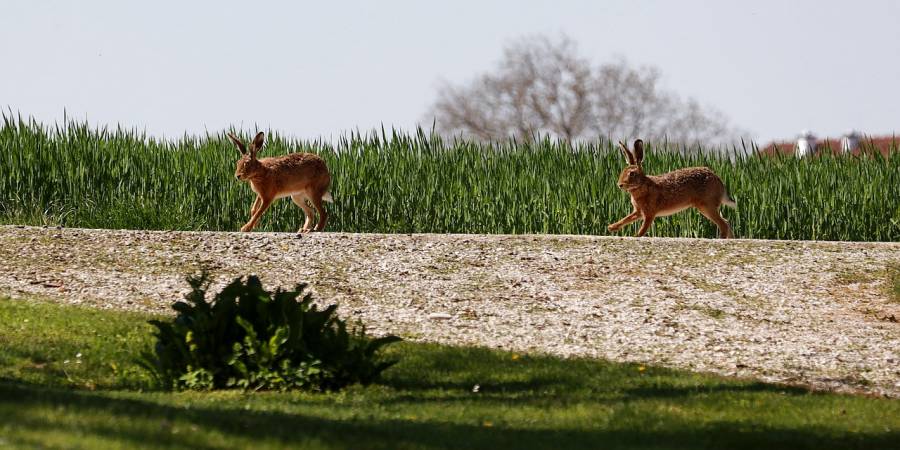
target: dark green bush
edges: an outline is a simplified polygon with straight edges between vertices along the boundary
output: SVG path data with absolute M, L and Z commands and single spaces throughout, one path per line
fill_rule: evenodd
M 335 390 L 354 383 L 368 384 L 396 362 L 383 360 L 378 353 L 383 346 L 401 340 L 393 335 L 371 340 L 361 326 L 348 330 L 347 324 L 335 315 L 336 304 L 321 310 L 314 305 L 306 284 L 299 284 L 292 290 L 265 291 L 256 275 L 236 279 L 217 294 L 212 302 L 207 302 L 208 275 L 187 278 L 193 290 L 172 306 L 179 314 L 171 321 L 150 320 L 157 329 L 155 351 L 144 353 L 142 364 L 154 374 L 163 387 L 179 389 L 217 389 L 221 388 Z

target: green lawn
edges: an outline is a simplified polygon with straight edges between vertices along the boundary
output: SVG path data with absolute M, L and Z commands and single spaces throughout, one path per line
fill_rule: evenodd
M 67 448 L 345 448 L 349 449 L 460 448 L 520 449 L 603 448 L 776 448 L 797 449 L 900 448 L 900 401 L 867 397 L 810 393 L 801 389 L 630 364 L 616 364 L 595 360 L 523 355 L 483 349 L 404 343 L 390 347 L 387 352 L 402 359 L 376 386 L 354 387 L 337 394 L 260 392 L 170 393 L 149 390 L 149 380 L 132 360 L 151 343 L 147 316 L 0 299 L 0 448 L 38 447 Z

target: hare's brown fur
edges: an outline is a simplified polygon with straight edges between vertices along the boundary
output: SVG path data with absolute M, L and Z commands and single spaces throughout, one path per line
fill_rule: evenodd
M 329 190 L 331 176 L 324 161 L 319 156 L 309 153 L 295 153 L 282 156 L 257 159 L 257 154 L 264 144 L 264 134 L 259 132 L 248 148 L 234 135 L 228 135 L 242 153 L 242 158 L 238 160 L 235 175 L 239 180 L 248 181 L 257 196 L 251 208 L 251 218 L 240 230 L 244 232 L 251 231 L 274 200 L 279 198 L 288 197 L 304 211 L 305 219 L 304 224 L 298 232 L 322 231 L 327 223 L 328 215 L 323 206 L 323 201 L 331 201 Z M 319 217 L 314 229 L 310 228 L 315 217 L 314 207 Z M 313 204 L 311 208 L 307 202 Z
M 642 166 L 643 154 L 643 144 L 641 140 L 635 140 L 633 155 L 621 141 L 623 153 L 630 164 L 622 172 L 618 181 L 618 186 L 629 193 L 634 210 L 626 217 L 608 227 L 609 231 L 616 231 L 640 218 L 644 220 L 636 236 L 643 236 L 648 230 L 655 218 L 670 215 L 694 206 L 706 217 L 718 226 L 720 238 L 732 238 L 732 231 L 730 225 L 719 213 L 719 207 L 723 204 L 734 207 L 735 203 L 729 196 L 722 181 L 713 171 L 706 167 L 696 167 L 680 169 L 657 176 L 649 176 L 644 174 Z

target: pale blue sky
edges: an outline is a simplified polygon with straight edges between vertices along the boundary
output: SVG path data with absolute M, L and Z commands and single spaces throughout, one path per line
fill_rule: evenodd
M 507 42 L 531 33 L 565 33 L 578 42 L 583 56 L 600 63 L 622 55 L 634 64 L 654 64 L 663 71 L 665 87 L 724 111 L 736 125 L 752 131 L 759 140 L 795 136 L 803 127 L 833 137 L 852 127 L 873 135 L 900 131 L 900 1 L 446 1 L 227 2 L 223 1 L 79 1 L 0 0 L 0 105 L 47 122 L 61 119 L 64 107 L 70 115 L 99 124 L 121 124 L 168 136 L 220 130 L 232 124 L 252 129 L 254 123 L 300 137 L 333 137 L 348 129 L 415 125 L 435 96 L 439 79 L 459 83 L 493 67 Z

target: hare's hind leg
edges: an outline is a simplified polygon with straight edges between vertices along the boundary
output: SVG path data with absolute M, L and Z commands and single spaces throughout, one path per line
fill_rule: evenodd
M 291 197 L 292 201 L 302 209 L 304 213 L 305 219 L 304 223 L 302 227 L 297 233 L 305 233 L 310 231 L 310 227 L 312 224 L 312 220 L 315 214 L 307 203 L 307 197 L 302 194 L 296 194 Z
M 324 207 L 323 202 L 323 196 L 326 192 L 317 192 L 316 194 L 310 197 L 313 205 L 319 214 L 319 218 L 314 231 L 323 231 L 327 222 L 328 215 Z
M 718 205 L 714 206 L 708 206 L 698 207 L 698 209 L 703 215 L 716 224 L 719 230 L 719 238 L 731 238 L 733 237 L 730 225 L 720 214 Z

